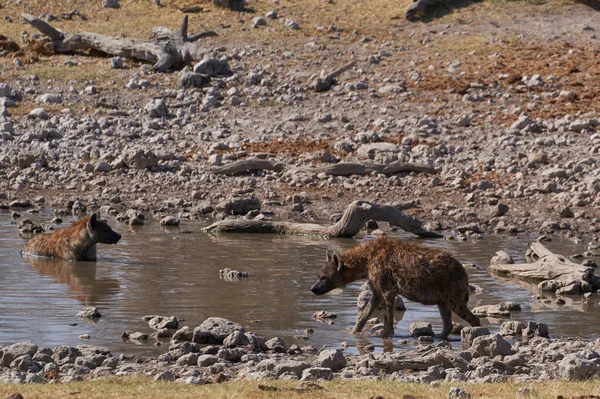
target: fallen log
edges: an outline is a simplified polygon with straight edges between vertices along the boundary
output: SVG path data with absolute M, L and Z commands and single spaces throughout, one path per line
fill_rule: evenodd
M 345 176 L 358 175 L 363 176 L 368 175 L 374 172 L 384 174 L 392 174 L 404 172 L 414 172 L 430 174 L 436 174 L 439 172 L 435 168 L 424 165 L 397 161 L 386 165 L 376 164 L 350 163 L 341 162 L 336 164 L 321 166 L 313 168 L 305 168 L 295 169 L 298 171 L 314 173 L 318 174 L 323 173 L 332 176 Z
M 272 221 L 237 219 L 220 220 L 202 230 L 206 232 L 223 233 L 262 233 L 318 236 L 326 238 L 336 238 L 353 237 L 360 231 L 368 220 L 384 221 L 423 238 L 441 238 L 439 234 L 421 228 L 421 222 L 403 213 L 398 208 L 388 205 L 381 205 L 362 200 L 358 200 L 353 202 L 347 207 L 339 221 L 333 225 L 327 226 L 310 223 L 303 223 Z
M 231 175 L 259 170 L 271 170 L 280 171 L 284 169 L 285 165 L 281 163 L 278 163 L 267 160 L 256 158 L 248 158 L 248 159 L 236 161 L 229 164 L 211 169 L 210 173 L 214 174 Z
M 30 14 L 21 13 L 23 20 L 45 35 L 50 39 L 48 46 L 53 53 L 69 53 L 79 50 L 93 50 L 112 55 L 154 63 L 153 70 L 160 72 L 165 72 L 171 69 L 180 69 L 196 60 L 201 60 L 207 51 L 194 42 L 207 33 L 188 37 L 188 15 L 184 16 L 182 23 L 178 29 L 169 33 L 167 37 L 163 36 L 155 41 L 148 41 L 137 39 L 111 37 L 89 32 L 73 33 L 59 31 L 46 22 L 37 18 Z
M 502 263 L 507 261 L 507 255 L 500 250 L 492 260 L 488 270 L 519 278 L 539 281 L 538 288 L 544 292 L 554 292 L 565 295 L 591 292 L 600 288 L 600 277 L 594 275 L 594 268 L 573 262 L 562 255 L 555 254 L 538 241 L 531 244 L 525 256 L 533 263 L 514 264 L 510 263 Z
M 328 74 L 322 71 L 320 77 L 316 78 L 311 85 L 314 91 L 319 92 L 323 92 L 329 90 L 335 83 L 335 79 L 340 75 L 346 71 L 352 69 L 356 64 L 355 60 L 339 68 Z

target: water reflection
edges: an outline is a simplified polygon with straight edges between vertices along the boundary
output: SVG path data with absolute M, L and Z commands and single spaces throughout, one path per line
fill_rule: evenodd
M 119 292 L 120 288 L 119 282 L 115 279 L 109 278 L 96 278 L 96 272 L 97 266 L 96 262 L 75 262 L 59 259 L 47 258 L 27 257 L 23 259 L 31 266 L 31 268 L 41 275 L 52 277 L 58 282 L 64 284 L 68 287 L 69 296 L 79 301 L 86 306 L 96 306 L 102 301 Z

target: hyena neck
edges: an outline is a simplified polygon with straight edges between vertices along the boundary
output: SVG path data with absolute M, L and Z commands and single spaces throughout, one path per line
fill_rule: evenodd
M 80 232 L 78 236 L 72 244 L 72 252 L 71 257 L 76 260 L 96 260 L 96 241 L 92 239 L 86 228 Z
M 341 259 L 345 269 L 346 269 L 346 273 L 350 273 L 352 281 L 354 281 L 368 278 L 368 270 L 367 265 L 368 261 L 367 257 L 358 253 L 350 252 L 342 255 Z

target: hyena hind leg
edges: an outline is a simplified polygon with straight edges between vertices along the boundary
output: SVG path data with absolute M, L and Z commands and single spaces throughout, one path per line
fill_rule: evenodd
M 454 311 L 458 316 L 469 323 L 473 327 L 482 325 L 481 324 L 480 319 L 469 310 L 466 303 L 459 303 L 454 310 Z

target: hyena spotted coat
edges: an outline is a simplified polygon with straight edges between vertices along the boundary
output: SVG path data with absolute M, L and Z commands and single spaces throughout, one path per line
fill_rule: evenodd
M 49 257 L 77 261 L 92 261 L 96 260 L 96 243 L 116 244 L 120 240 L 121 235 L 113 231 L 107 223 L 97 218 L 96 213 L 75 222 L 68 228 L 49 233 L 37 235 L 27 242 L 22 253 L 23 256 L 28 256 Z
M 327 261 L 316 283 L 312 286 L 311 291 L 317 295 L 322 295 L 336 288 L 342 287 L 357 280 L 368 279 L 373 295 L 369 304 L 357 317 L 354 332 L 360 332 L 375 309 L 382 305 L 384 312 L 384 338 L 393 335 L 394 329 L 393 309 L 395 297 L 400 295 L 410 300 L 427 305 L 437 305 L 443 322 L 443 330 L 439 337 L 446 340 L 452 328 L 451 313 L 453 312 L 473 326 L 480 326 L 479 318 L 471 313 L 467 306 L 469 295 L 468 277 L 462 264 L 447 252 L 425 247 L 418 244 L 385 237 L 381 237 L 341 253 L 327 254 Z

